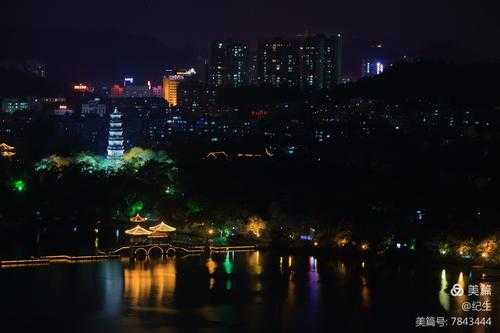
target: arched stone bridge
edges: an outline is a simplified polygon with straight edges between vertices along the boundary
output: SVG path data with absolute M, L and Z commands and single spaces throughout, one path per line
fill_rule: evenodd
M 151 254 L 172 255 L 198 253 L 203 253 L 204 249 L 203 246 L 192 248 L 186 248 L 177 246 L 167 243 L 162 243 L 158 244 L 142 244 L 125 246 L 111 252 L 113 254 L 121 255 L 126 256 L 141 256 L 139 255 L 150 256 Z
M 212 246 L 208 247 L 204 246 L 195 246 L 185 247 L 177 246 L 167 243 L 161 243 L 159 244 L 142 244 L 125 246 L 111 252 L 108 254 L 136 257 L 141 255 L 145 256 L 149 256 L 153 254 L 159 254 L 168 256 L 173 255 L 201 254 L 205 252 L 211 252 L 244 251 L 252 251 L 256 250 L 256 247 L 252 245 L 246 246 L 239 246 L 217 247 Z

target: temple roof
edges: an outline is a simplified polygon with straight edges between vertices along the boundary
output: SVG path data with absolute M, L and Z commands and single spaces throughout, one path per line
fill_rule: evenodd
M 136 227 L 125 231 L 126 234 L 136 236 L 140 236 L 149 235 L 153 233 L 137 225 Z
M 146 218 L 141 217 L 139 214 L 136 215 L 130 218 L 131 223 L 132 222 L 139 223 L 146 221 Z
M 171 232 L 176 230 L 177 229 L 168 225 L 163 222 L 162 222 L 157 225 L 149 228 L 151 231 L 158 232 Z

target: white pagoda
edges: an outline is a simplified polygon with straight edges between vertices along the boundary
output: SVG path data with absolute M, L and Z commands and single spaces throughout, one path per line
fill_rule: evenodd
M 122 116 L 117 107 L 115 107 L 114 112 L 110 114 L 110 123 L 108 140 L 107 155 L 108 159 L 122 159 L 124 152 L 124 144 L 122 124 Z

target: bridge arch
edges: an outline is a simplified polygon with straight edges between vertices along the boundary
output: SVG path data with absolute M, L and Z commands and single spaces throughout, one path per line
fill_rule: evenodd
M 152 250 L 157 249 L 159 249 L 162 256 L 164 253 L 164 251 L 162 247 L 156 245 L 151 247 L 150 247 L 147 252 L 147 255 L 150 256 L 150 255 L 152 251 Z
M 143 252 L 145 256 L 148 256 L 149 253 L 145 248 L 141 247 L 136 249 L 135 248 L 134 255 L 135 256 L 136 256 L 142 252 L 142 254 Z
M 170 247 L 164 252 L 166 256 L 170 255 L 176 255 L 176 249 L 172 247 Z

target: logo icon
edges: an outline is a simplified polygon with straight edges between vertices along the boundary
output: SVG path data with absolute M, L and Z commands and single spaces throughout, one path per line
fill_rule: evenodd
M 450 291 L 451 295 L 455 297 L 459 296 L 463 296 L 464 294 L 464 289 L 458 284 L 454 284 Z

